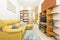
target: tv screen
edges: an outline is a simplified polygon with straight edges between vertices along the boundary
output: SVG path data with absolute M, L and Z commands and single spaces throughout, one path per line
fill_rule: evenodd
M 42 22 L 46 23 L 46 16 L 40 16 L 40 22 Z

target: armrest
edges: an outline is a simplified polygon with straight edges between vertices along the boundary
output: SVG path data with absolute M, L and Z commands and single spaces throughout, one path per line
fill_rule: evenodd
M 25 30 L 26 25 L 25 23 L 24 27 L 20 27 L 17 29 L 12 29 L 12 25 L 8 26 L 4 26 L 2 29 L 3 31 L 8 32 L 19 32 Z
M 1 29 L 5 32 L 19 32 L 23 30 L 19 28 L 17 29 L 13 29 L 9 27 L 10 28 L 6 27 L 4 27 Z
M 9 29 L 5 28 L 7 29 L 3 28 L 3 31 L 8 32 L 19 32 L 23 30 L 21 29 Z
M 5 32 L 19 32 L 23 30 L 20 29 L 5 29 Z

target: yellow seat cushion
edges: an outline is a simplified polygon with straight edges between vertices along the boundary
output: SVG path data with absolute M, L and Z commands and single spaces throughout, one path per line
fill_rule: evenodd
M 17 28 L 19 29 L 12 29 L 12 25 L 8 25 L 10 26 L 5 26 L 1 29 L 5 32 L 19 32 L 23 29 Z
M 33 24 L 27 24 L 26 27 L 26 29 L 32 29 L 33 28 Z
M 27 26 L 32 26 L 34 24 L 27 24 Z

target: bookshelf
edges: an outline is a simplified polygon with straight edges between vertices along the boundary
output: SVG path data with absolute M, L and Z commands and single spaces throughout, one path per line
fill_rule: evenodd
M 58 16 L 58 13 L 56 12 L 52 12 L 52 9 L 47 9 L 46 14 L 47 20 L 46 18 L 47 24 L 46 22 L 47 26 L 46 31 L 47 36 L 51 36 L 49 37 L 54 36 L 58 36 L 58 33 L 56 33 L 52 30 L 57 29 L 60 27 L 56 26 L 55 27 L 55 22 L 58 22 L 58 20 L 56 16 Z
M 21 10 L 20 13 L 20 21 L 22 21 L 26 23 L 30 22 L 29 21 L 29 11 L 27 10 Z

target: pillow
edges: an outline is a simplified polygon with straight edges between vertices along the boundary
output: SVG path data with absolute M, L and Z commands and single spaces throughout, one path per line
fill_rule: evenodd
M 12 29 L 18 29 L 17 25 L 13 24 L 12 27 Z
M 24 22 L 22 20 L 20 23 L 20 26 L 23 26 L 24 24 Z

